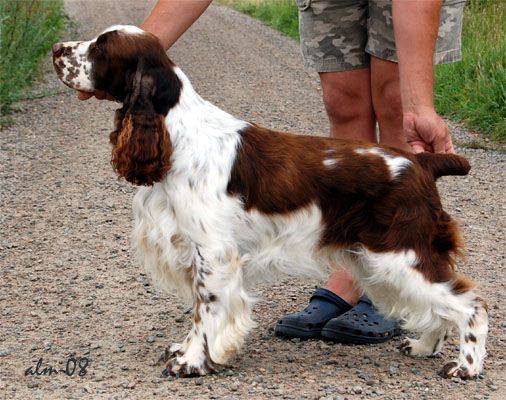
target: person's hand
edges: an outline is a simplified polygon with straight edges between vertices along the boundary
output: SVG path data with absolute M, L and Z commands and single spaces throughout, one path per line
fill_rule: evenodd
M 90 92 L 78 91 L 78 99 L 81 100 L 87 100 L 91 98 L 92 97 L 94 97 L 100 100 L 118 101 L 113 97 L 109 94 L 103 91 L 97 90 L 98 91 Z
M 403 117 L 403 126 L 407 140 L 410 145 L 417 154 L 424 151 L 437 153 L 455 153 L 448 126 L 436 112 L 431 108 L 412 111 L 405 111 Z

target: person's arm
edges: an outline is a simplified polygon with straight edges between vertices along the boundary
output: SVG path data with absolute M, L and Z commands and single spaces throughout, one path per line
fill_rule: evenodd
M 142 24 L 141 29 L 151 33 L 158 37 L 167 51 L 178 39 L 202 14 L 208 7 L 213 0 L 158 0 L 151 12 Z M 114 101 L 115 99 L 103 91 L 87 92 L 78 91 L 78 98 L 81 100 L 86 100 L 92 97 L 102 100 L 103 99 Z
M 150 14 L 141 25 L 141 28 L 157 36 L 166 50 L 170 48 L 178 39 L 202 14 L 208 7 L 213 0 L 158 0 Z
M 397 53 L 399 62 L 400 84 L 403 109 L 403 122 L 408 141 L 416 152 L 427 151 L 442 153 L 454 151 L 448 128 L 446 124 L 435 111 L 434 104 L 434 54 L 439 26 L 442 0 L 411 1 L 401 0 L 394 0 L 392 6 L 394 30 Z

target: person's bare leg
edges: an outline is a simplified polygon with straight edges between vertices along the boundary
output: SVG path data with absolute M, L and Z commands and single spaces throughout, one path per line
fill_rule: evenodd
M 329 290 L 336 294 L 349 304 L 353 306 L 356 304 L 361 295 L 361 291 L 357 288 L 354 276 L 345 268 L 339 268 L 330 274 L 328 279 L 324 287 Z
M 375 141 L 375 127 L 376 121 L 371 100 L 370 73 L 370 68 L 361 68 L 348 71 L 336 72 L 319 73 L 322 87 L 324 104 L 326 109 L 330 124 L 330 136 L 335 138 L 344 139 L 368 141 Z
M 362 68 L 353 70 L 340 72 L 319 73 L 323 92 L 323 98 L 330 124 L 330 136 L 339 139 L 360 140 L 370 142 L 375 141 L 375 131 L 376 121 L 371 100 L 370 73 L 370 68 Z M 351 305 L 355 305 L 360 296 L 360 292 L 356 287 L 353 275 L 345 268 L 339 268 L 330 275 L 325 287 L 339 296 Z
M 370 65 L 371 73 L 371 87 L 373 107 L 379 125 L 380 135 L 380 144 L 398 148 L 411 152 L 413 151 L 406 139 L 403 129 L 403 118 L 400 88 L 398 64 L 372 56 Z

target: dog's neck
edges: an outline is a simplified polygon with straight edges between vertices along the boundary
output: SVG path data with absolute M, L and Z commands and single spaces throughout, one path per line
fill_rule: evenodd
M 237 135 L 240 130 L 249 125 L 249 124 L 231 115 L 205 100 L 196 92 L 187 76 L 178 67 L 174 67 L 174 71 L 182 83 L 182 87 L 178 103 L 167 113 L 166 122 L 171 136 L 171 140 L 174 146 L 184 137 L 185 141 L 194 141 L 217 140 L 228 137 Z
M 178 103 L 170 109 L 165 121 L 168 129 L 172 146 L 172 174 L 193 174 L 196 169 L 203 171 L 221 170 L 226 171 L 230 170 L 236 154 L 236 150 L 241 138 L 241 132 L 251 125 L 229 114 L 205 100 L 197 94 L 188 78 L 179 68 L 175 67 L 174 71 L 182 84 L 181 92 Z

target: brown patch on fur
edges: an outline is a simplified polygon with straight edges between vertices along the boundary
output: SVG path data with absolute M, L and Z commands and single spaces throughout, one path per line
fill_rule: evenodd
M 477 297 L 476 300 L 477 302 L 481 304 L 481 305 L 484 309 L 487 314 L 488 314 L 488 305 L 481 297 Z
M 67 78 L 70 82 L 71 81 L 78 77 L 80 70 L 77 68 L 73 67 L 69 67 L 68 70 L 69 73 L 68 74 Z
M 453 287 L 452 286 L 452 291 L 456 294 L 461 294 L 469 291 L 475 287 L 475 285 L 471 280 L 466 277 L 462 276 L 458 276 L 452 283 Z
M 168 131 L 162 115 L 128 114 L 121 122 L 119 129 L 111 133 L 110 140 L 113 146 L 111 163 L 115 171 L 129 182 L 138 185 L 151 185 L 162 180 L 170 168 L 171 164 L 170 159 L 172 148 Z
M 333 248 L 350 248 L 361 245 L 374 252 L 386 252 L 413 249 L 419 262 L 415 267 L 431 282 L 455 282 L 455 289 L 462 292 L 471 287 L 463 278 L 457 277 L 454 270 L 455 258 L 462 253 L 462 240 L 458 226 L 442 208 L 435 182 L 435 177 L 451 173 L 466 174 L 469 165 L 466 160 L 458 156 L 415 155 L 396 149 L 359 142 L 345 141 L 320 137 L 309 137 L 274 131 L 254 125 L 241 132 L 242 138 L 228 187 L 229 194 L 240 197 L 247 210 L 254 209 L 267 214 L 285 214 L 315 203 L 321 210 L 325 227 L 321 244 Z M 372 147 L 380 148 L 384 154 L 393 157 L 403 157 L 411 161 L 394 180 L 385 161 L 381 156 L 361 151 Z
M 92 65 L 92 78 L 95 89 L 103 90 L 122 102 L 128 102 L 132 92 L 139 89 L 136 85 L 132 85 L 132 81 L 137 73 L 140 73 L 143 87 L 147 77 L 152 81 L 152 87 L 148 96 L 143 100 L 149 100 L 148 104 L 152 106 L 156 114 L 166 115 L 169 109 L 178 102 L 181 88 L 181 83 L 173 70 L 174 65 L 167 55 L 158 38 L 146 32 L 142 34 L 134 35 L 126 34 L 120 31 L 109 31 L 97 37 L 96 42 L 90 45 L 88 57 Z

